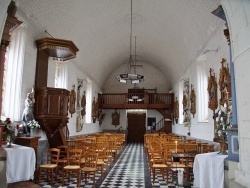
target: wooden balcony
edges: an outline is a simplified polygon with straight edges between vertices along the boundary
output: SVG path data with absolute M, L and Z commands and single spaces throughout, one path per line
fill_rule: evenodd
M 98 98 L 99 102 L 99 107 L 103 109 L 167 109 L 172 110 L 173 108 L 174 98 L 174 94 L 170 93 L 118 93 L 106 93 L 104 94 L 99 94 Z

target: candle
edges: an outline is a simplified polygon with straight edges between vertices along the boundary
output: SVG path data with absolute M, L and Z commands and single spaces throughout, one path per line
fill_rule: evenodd
M 176 147 L 176 154 L 177 152 L 177 141 L 175 141 Z

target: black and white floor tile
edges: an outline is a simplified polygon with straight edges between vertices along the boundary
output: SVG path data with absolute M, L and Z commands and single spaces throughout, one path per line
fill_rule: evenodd
M 152 181 L 151 176 L 149 170 L 147 158 L 145 154 L 144 147 L 142 143 L 129 143 L 124 149 L 118 156 L 116 161 L 110 167 L 106 166 L 103 180 L 99 171 L 97 172 L 96 177 L 96 188 L 123 188 L 127 187 L 136 188 L 152 188 L 150 187 L 157 188 L 190 188 L 193 187 L 189 185 L 187 186 L 181 187 L 174 184 L 168 184 L 163 179 L 160 173 L 156 173 L 156 179 L 154 185 L 152 185 Z M 61 180 L 60 171 L 58 177 L 56 184 L 50 185 L 45 176 L 41 178 L 39 185 L 45 188 L 72 188 L 77 187 L 77 182 L 76 178 L 71 178 L 69 182 L 66 180 L 63 187 Z M 90 180 L 85 184 L 85 181 L 81 181 L 81 188 L 84 187 L 88 188 L 93 186 L 92 178 L 90 176 Z
M 144 151 L 142 146 L 141 148 L 141 144 L 129 144 L 125 149 L 119 159 L 109 173 L 102 184 L 101 183 L 101 188 L 108 187 L 112 188 L 113 187 L 145 187 L 144 166 Z

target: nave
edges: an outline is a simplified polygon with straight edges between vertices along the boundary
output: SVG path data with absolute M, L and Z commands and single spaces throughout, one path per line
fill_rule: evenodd
M 103 180 L 101 179 L 101 175 L 100 171 L 97 172 L 96 177 L 96 186 L 94 187 L 101 188 L 105 188 L 120 187 L 118 188 L 127 187 L 144 187 L 148 188 L 152 187 L 159 188 L 174 188 L 181 187 L 174 184 L 166 184 L 166 180 L 163 179 L 160 173 L 156 173 L 156 179 L 154 185 L 152 185 L 152 177 L 150 174 L 149 169 L 148 160 L 145 153 L 144 147 L 142 143 L 129 143 L 121 152 L 111 166 L 105 168 L 105 172 Z M 77 186 L 77 182 L 76 178 L 71 178 L 70 182 L 66 182 L 64 186 L 61 186 L 61 177 L 59 171 L 59 175 L 56 183 L 50 186 L 45 175 L 41 180 L 39 186 L 49 188 L 72 188 Z M 92 187 L 93 183 L 90 176 L 90 178 L 86 185 L 83 180 L 80 187 Z M 192 186 L 185 186 L 185 188 L 188 188 Z

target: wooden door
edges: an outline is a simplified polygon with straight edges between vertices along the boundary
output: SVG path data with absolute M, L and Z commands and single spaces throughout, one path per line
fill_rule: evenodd
M 145 113 L 141 114 L 129 113 L 127 114 L 128 122 L 128 130 L 127 141 L 130 142 L 139 142 L 143 143 L 144 139 L 144 135 L 146 132 L 146 115 Z

